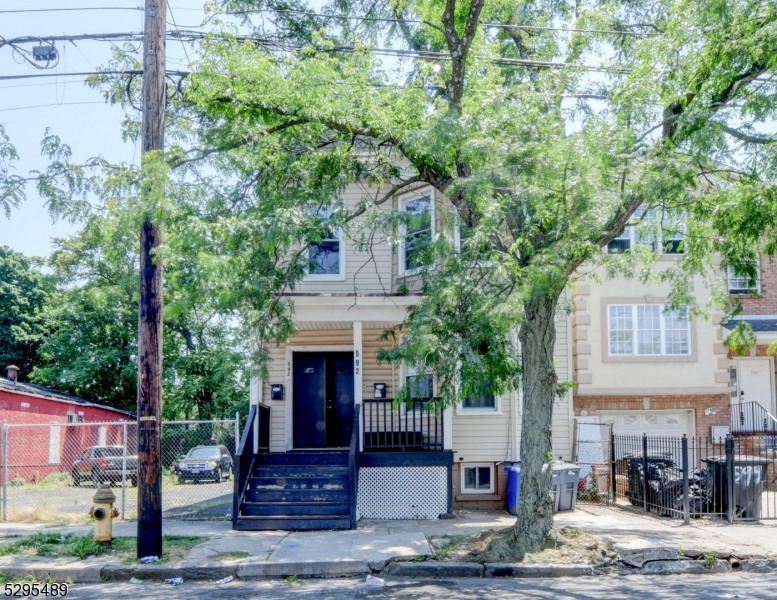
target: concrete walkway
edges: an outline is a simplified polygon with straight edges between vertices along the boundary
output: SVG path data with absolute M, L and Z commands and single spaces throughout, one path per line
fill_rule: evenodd
M 180 565 L 142 565 L 143 577 L 162 578 L 175 570 L 195 579 L 216 579 L 221 574 L 235 574 L 239 577 L 315 576 L 360 574 L 383 569 L 389 561 L 432 555 L 429 538 L 445 535 L 468 535 L 511 526 L 516 518 L 504 512 L 474 512 L 460 511 L 454 519 L 433 521 L 418 520 L 396 521 L 362 520 L 355 531 L 295 532 L 273 531 L 232 531 L 230 522 L 191 522 L 169 521 L 164 524 L 164 534 L 202 536 L 210 539 L 193 548 Z M 697 522 L 685 527 L 680 522 L 616 508 L 582 505 L 575 511 L 556 515 L 556 527 L 577 527 L 616 544 L 638 540 L 675 549 L 703 548 L 705 553 L 728 549 L 738 557 L 758 559 L 777 557 L 777 527 L 761 524 L 751 525 Z M 84 581 L 99 581 L 101 575 L 128 579 L 133 567 L 122 565 L 114 558 L 97 557 L 82 561 L 72 558 L 55 559 L 33 556 L 8 555 L 0 558 L 0 570 L 7 574 L 34 573 L 56 573 L 56 577 Z M 0 543 L 12 543 L 10 536 L 27 535 L 42 531 L 85 534 L 93 532 L 90 526 L 62 526 L 16 523 L 0 524 Z M 114 527 L 114 536 L 136 536 L 136 523 L 118 521 Z M 234 558 L 234 552 L 248 553 L 246 557 Z

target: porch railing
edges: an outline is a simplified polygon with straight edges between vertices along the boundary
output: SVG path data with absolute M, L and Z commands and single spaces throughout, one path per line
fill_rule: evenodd
M 350 495 L 349 500 L 350 504 L 351 528 L 356 530 L 357 524 L 357 514 L 358 482 L 359 454 L 360 456 L 359 444 L 360 404 L 355 406 L 353 426 L 349 449 L 349 463 Z
M 414 400 L 409 404 L 394 405 L 394 399 L 363 399 L 364 423 L 364 452 L 392 452 L 442 451 L 444 447 L 443 433 L 444 429 L 444 415 L 442 411 L 435 411 L 433 400 L 420 399 Z
M 240 507 L 244 497 L 255 461 L 254 444 L 255 431 L 257 434 L 258 441 L 257 452 L 269 452 L 270 408 L 262 403 L 255 405 L 251 405 L 247 420 L 233 462 L 234 473 L 233 478 L 234 484 L 232 517 L 233 523 L 237 522 Z
M 759 403 L 754 400 L 749 402 L 734 403 L 730 405 L 731 411 L 731 434 L 738 435 L 761 433 L 773 435 L 777 433 L 777 419 L 772 415 Z

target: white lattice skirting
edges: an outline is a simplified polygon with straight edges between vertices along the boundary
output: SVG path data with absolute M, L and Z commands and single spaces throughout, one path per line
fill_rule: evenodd
M 427 466 L 425 467 L 364 467 L 359 469 L 358 496 L 357 500 L 359 517 L 375 519 L 438 519 L 440 514 L 448 513 L 448 493 L 447 466 Z

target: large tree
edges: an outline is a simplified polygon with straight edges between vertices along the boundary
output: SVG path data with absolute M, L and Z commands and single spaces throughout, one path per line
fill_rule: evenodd
M 433 187 L 448 200 L 447 231 L 462 226 L 463 244 L 459 250 L 444 230 L 419 251 L 420 260 L 437 266 L 421 275 L 425 297 L 409 314 L 402 343 L 383 357 L 432 369 L 441 381 L 441 405 L 450 405 L 473 391 L 523 388 L 521 511 L 515 529 L 491 548 L 493 558 L 513 558 L 537 547 L 552 527 L 551 476 L 551 416 L 554 397 L 567 382 L 559 382 L 553 365 L 554 319 L 564 292 L 584 265 L 652 277 L 651 260 L 671 237 L 684 236 L 685 259 L 659 275 L 673 282 L 672 304 L 692 304 L 691 283 L 695 274 L 713 275 L 715 251 L 741 270 L 752 270 L 755 252 L 777 250 L 777 203 L 775 199 L 775 145 L 768 128 L 774 122 L 777 57 L 777 9 L 773 2 L 749 0 L 540 0 L 536 1 L 422 0 L 335 1 L 314 12 L 306 4 L 256 0 L 229 0 L 223 3 L 241 20 L 239 37 L 227 17 L 202 44 L 194 71 L 170 106 L 168 164 L 174 172 L 168 193 L 170 228 L 187 225 L 190 253 L 213 294 L 261 339 L 283 340 L 292 330 L 292 303 L 282 298 L 304 273 L 306 246 L 337 225 L 362 245 L 401 241 L 398 230 L 408 216 L 387 209 L 394 194 L 419 181 Z M 600 249 L 631 224 L 639 225 L 644 243 L 623 256 L 605 256 Z M 353 180 L 372 185 L 355 211 L 343 205 L 339 194 Z M 54 182 L 63 164 L 56 161 L 42 180 L 55 205 L 68 205 Z M 109 98 L 123 102 L 133 87 L 105 76 Z M 137 116 L 129 113 L 127 135 L 137 134 Z M 266 359 L 257 343 L 256 365 Z M 520 346 L 510 339 L 518 327 Z
M 49 298 L 50 286 L 33 260 L 5 246 L 0 246 L 0 369 L 13 364 L 21 369 L 21 377 L 28 377 L 37 360 L 38 348 L 45 334 L 43 312 Z M 0 376 L 6 377 L 3 371 Z

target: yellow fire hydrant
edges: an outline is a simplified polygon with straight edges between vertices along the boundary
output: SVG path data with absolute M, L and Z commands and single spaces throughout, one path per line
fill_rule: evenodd
M 119 511 L 112 505 L 116 501 L 116 497 L 108 484 L 103 483 L 93 497 L 94 506 L 90 510 L 89 515 L 96 520 L 96 528 L 94 540 L 98 542 L 112 542 L 112 520 L 119 516 Z

